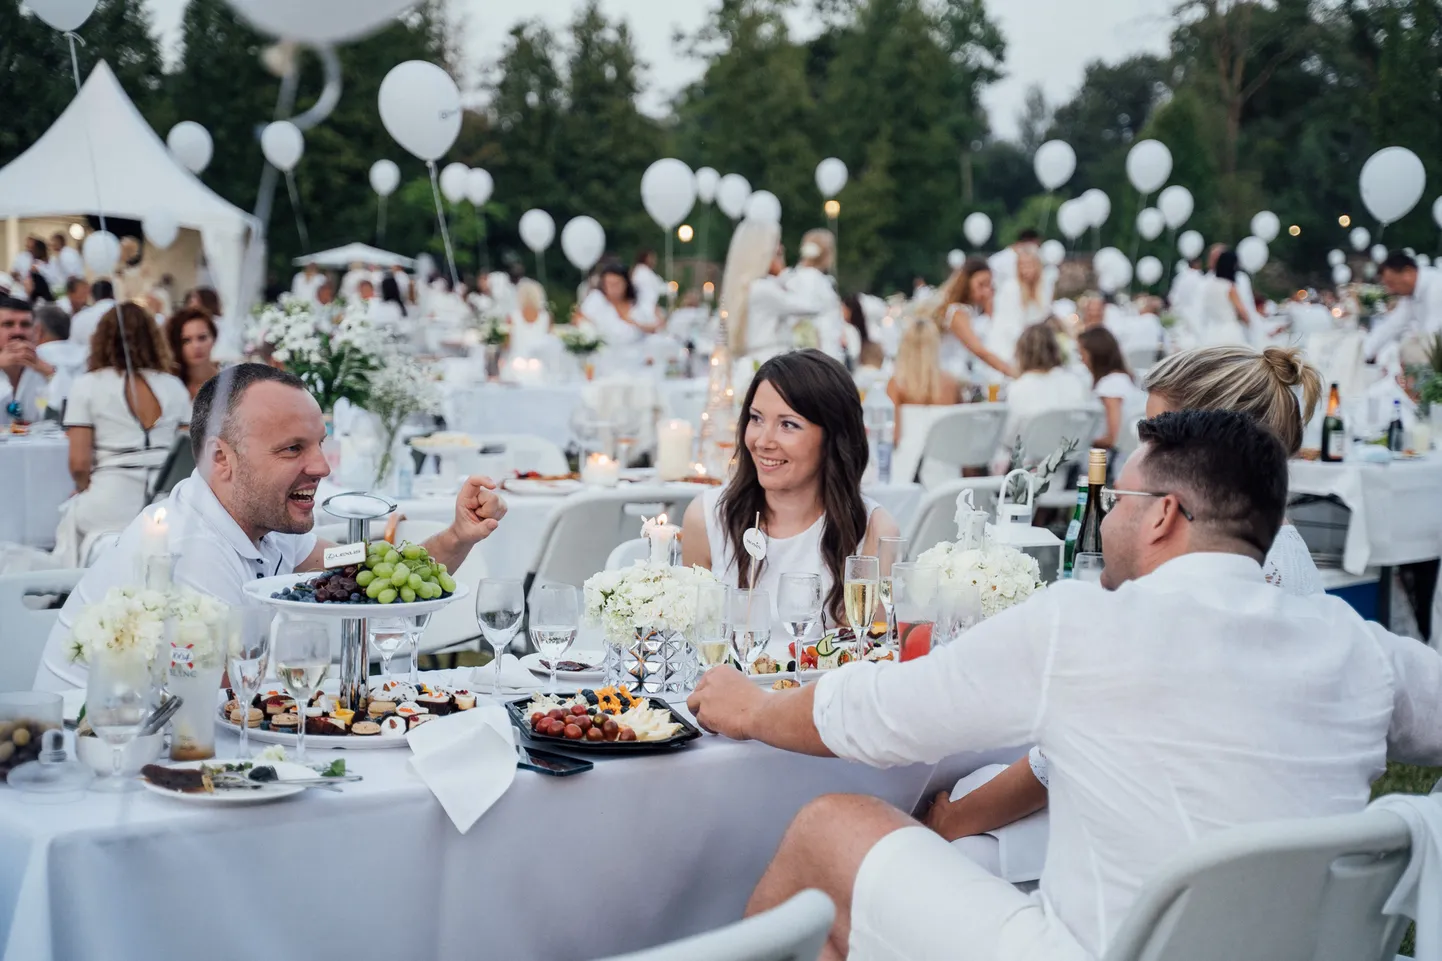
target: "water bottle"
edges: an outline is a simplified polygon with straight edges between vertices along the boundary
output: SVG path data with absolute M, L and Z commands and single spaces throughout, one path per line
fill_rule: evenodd
M 413 457 L 409 448 L 402 445 L 401 450 L 397 455 L 399 459 L 396 470 L 397 500 L 409 499 L 413 496 L 414 478 L 415 474 Z
M 874 470 L 874 481 L 885 484 L 890 482 L 892 449 L 894 440 L 894 407 L 883 391 L 874 389 L 867 392 L 863 405 L 863 415 L 870 455 L 867 474 L 871 476 Z

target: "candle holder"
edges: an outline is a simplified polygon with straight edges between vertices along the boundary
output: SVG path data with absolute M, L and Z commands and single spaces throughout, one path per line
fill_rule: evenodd
M 174 575 L 177 559 L 176 555 L 167 554 L 142 554 L 138 559 L 137 579 L 144 589 L 168 592 L 174 584 Z

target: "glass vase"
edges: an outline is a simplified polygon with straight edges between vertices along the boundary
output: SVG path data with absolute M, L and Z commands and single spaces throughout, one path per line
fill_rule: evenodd
M 208 653 L 199 653 L 196 644 L 175 640 L 170 644 L 170 659 L 167 675 L 167 690 L 170 695 L 183 698 L 183 704 L 171 720 L 170 758 L 177 761 L 203 760 L 215 757 L 215 721 L 218 691 L 223 673 L 223 663 L 218 650 Z
M 637 628 L 632 636 L 624 642 L 608 641 L 603 667 L 605 686 L 615 687 L 625 685 L 635 694 L 662 695 L 687 693 L 694 685 L 698 666 L 694 653 L 678 631 Z

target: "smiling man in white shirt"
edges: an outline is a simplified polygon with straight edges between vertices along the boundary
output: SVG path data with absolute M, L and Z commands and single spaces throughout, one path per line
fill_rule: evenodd
M 1369 360 L 1375 359 L 1385 347 L 1410 335 L 1429 338 L 1442 333 L 1442 276 L 1433 268 L 1420 268 L 1415 260 L 1403 252 L 1393 252 L 1380 265 L 1378 278 L 1389 293 L 1398 299 L 1392 310 L 1377 322 L 1369 333 L 1364 346 L 1364 356 Z
M 316 487 L 330 472 L 320 447 L 327 433 L 319 406 L 295 376 L 262 364 L 242 364 L 224 371 L 200 388 L 191 419 L 192 443 L 198 470 L 177 485 L 165 505 L 169 552 L 176 558 L 176 580 L 234 606 L 242 603 L 244 583 L 266 576 L 323 569 L 323 550 L 334 545 L 313 535 Z M 118 543 L 88 570 L 68 599 L 49 638 L 36 680 L 37 689 L 54 690 L 85 685 L 85 669 L 68 660 L 70 625 L 84 605 L 100 599 L 112 587 L 137 583 L 144 534 L 156 507 L 131 522 Z M 507 509 L 488 479 L 473 477 L 461 488 L 452 525 L 424 542 L 432 557 L 456 571 L 474 546 L 493 532 Z
M 1073 581 L 1056 584 L 921 659 L 901 664 L 857 664 L 796 692 L 764 692 L 732 670 L 708 671 L 689 702 L 700 723 L 721 733 L 815 755 L 833 755 L 879 766 L 937 762 L 948 755 L 1037 742 L 1051 761 L 1052 840 L 1038 893 L 1026 895 L 985 871 L 905 814 L 869 797 L 833 796 L 817 799 L 799 813 L 751 900 L 747 913 L 765 910 L 808 886 L 827 891 L 839 907 L 826 957 L 906 959 L 1037 959 L 1079 961 L 1102 956 L 1146 880 L 1194 839 L 1238 824 L 1360 811 L 1389 756 L 1421 763 L 1442 763 L 1442 655 L 1363 620 L 1338 598 L 1292 596 L 1267 585 L 1260 564 L 1282 521 L 1286 501 L 1287 461 L 1279 442 L 1240 413 L 1184 410 L 1141 423 L 1141 446 L 1123 469 L 1103 526 L 1104 586 Z

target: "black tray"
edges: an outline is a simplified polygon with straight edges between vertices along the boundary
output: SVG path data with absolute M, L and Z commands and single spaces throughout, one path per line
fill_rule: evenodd
M 662 752 L 682 747 L 701 736 L 703 732 L 684 716 L 673 709 L 664 699 L 657 697 L 645 698 L 651 707 L 668 711 L 675 722 L 681 725 L 681 731 L 665 741 L 604 741 L 596 742 L 538 735 L 533 732 L 525 708 L 535 696 L 526 696 L 506 703 L 506 709 L 514 725 L 529 743 L 566 752 L 583 752 L 603 754 L 628 754 Z M 553 695 L 563 701 L 578 694 L 576 692 L 564 692 Z

